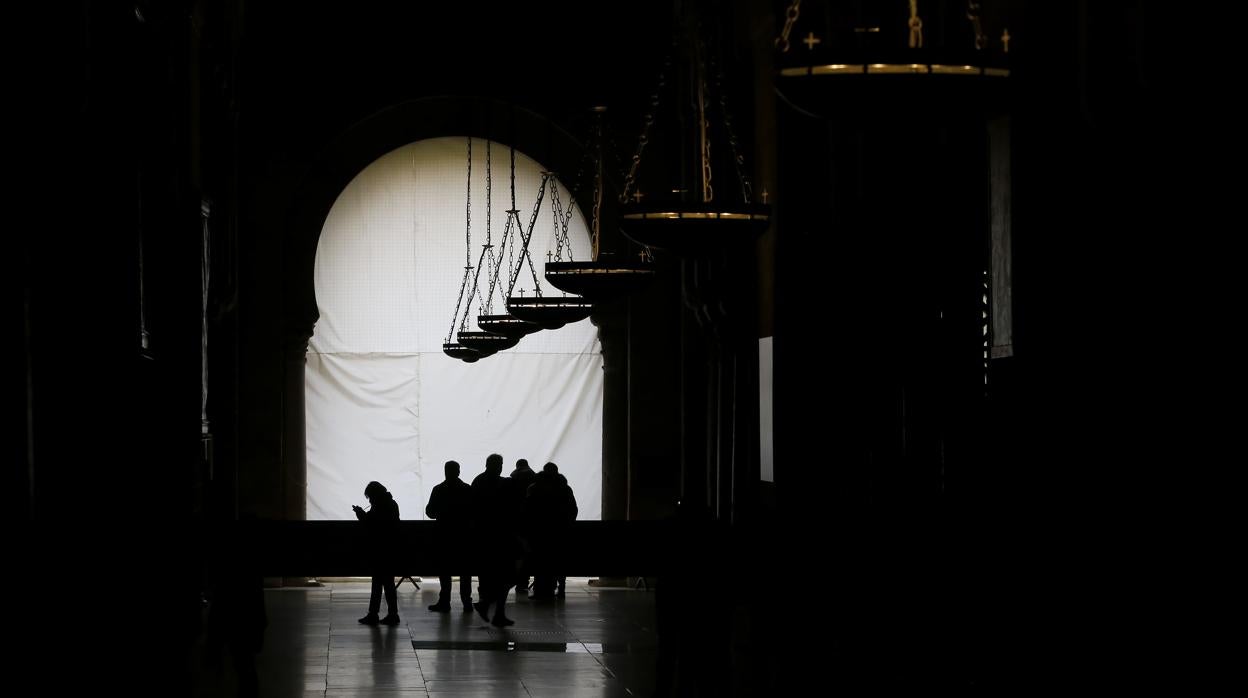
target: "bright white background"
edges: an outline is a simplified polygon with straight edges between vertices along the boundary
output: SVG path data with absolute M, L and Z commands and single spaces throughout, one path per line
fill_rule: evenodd
M 488 453 L 502 453 L 507 475 L 518 458 L 527 458 L 536 471 L 548 460 L 557 463 L 576 493 L 581 519 L 601 518 L 602 358 L 596 330 L 589 320 L 526 336 L 517 347 L 468 365 L 442 354 L 465 267 L 466 138 L 437 138 L 413 143 L 386 154 L 361 172 L 342 192 L 330 211 L 320 238 L 315 265 L 315 290 L 320 313 L 307 353 L 306 387 L 308 520 L 352 519 L 351 504 L 366 505 L 362 492 L 368 481 L 378 480 L 394 493 L 403 519 L 422 519 L 430 490 L 443 479 L 443 462 L 457 459 L 466 482 L 482 471 Z M 472 264 L 476 266 L 486 231 L 486 141 L 473 139 Z M 510 203 L 508 147 L 492 144 L 492 238 L 499 246 Z M 528 224 L 543 166 L 517 152 L 516 194 L 523 224 Z M 539 278 L 549 249 L 554 247 L 554 222 L 548 195 L 542 206 L 531 245 Z M 589 258 L 589 234 L 578 210 L 569 231 L 576 260 Z M 526 267 L 516 288 L 532 296 L 533 280 Z M 562 203 L 567 206 L 572 196 L 559 184 Z M 492 312 L 504 312 L 498 291 Z M 481 273 L 481 294 L 487 291 L 488 279 Z M 543 282 L 543 294 L 560 295 Z M 468 330 L 480 309 L 474 304 Z

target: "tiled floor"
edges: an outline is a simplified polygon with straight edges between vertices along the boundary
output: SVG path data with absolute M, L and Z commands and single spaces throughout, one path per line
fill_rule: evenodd
M 540 603 L 510 596 L 506 613 L 517 623 L 501 631 L 483 622 L 477 614 L 462 612 L 456 593 L 454 610 L 447 614 L 429 612 L 426 607 L 437 599 L 438 581 L 425 579 L 418 591 L 405 581 L 398 591 L 401 625 L 368 627 L 356 622 L 366 611 L 370 585 L 358 582 L 328 584 L 322 588 L 266 590 L 265 597 L 268 622 L 264 646 L 256 662 L 260 696 L 491 696 L 553 696 L 608 698 L 649 695 L 653 689 L 656 652 L 653 593 L 640 590 L 589 587 L 586 579 L 569 579 L 566 600 Z M 218 666 L 205 651 L 197 668 L 197 696 L 233 695 L 234 675 L 228 659 Z

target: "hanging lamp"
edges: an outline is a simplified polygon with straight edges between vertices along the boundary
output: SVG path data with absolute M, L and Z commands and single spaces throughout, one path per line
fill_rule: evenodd
M 491 191 L 489 170 L 491 166 L 489 142 L 487 140 L 487 237 L 477 264 L 473 265 L 471 261 L 471 219 L 472 137 L 468 136 L 467 141 L 466 242 L 464 275 L 447 338 L 443 345 L 443 351 L 449 356 L 470 363 L 516 345 L 519 339 L 482 332 L 475 332 L 467 329 L 467 320 L 473 304 L 479 297 L 479 277 L 481 269 L 493 255 L 493 247 L 489 232 L 489 202 Z M 459 319 L 461 305 L 464 309 L 463 319 Z M 456 334 L 456 325 L 460 328 Z
M 471 206 L 471 180 L 472 140 L 469 136 L 467 140 L 468 164 L 467 190 L 468 196 L 466 227 L 466 244 L 464 273 L 454 312 L 452 316 L 451 327 L 443 344 L 443 350 L 446 355 L 469 363 L 479 360 L 482 356 L 479 352 L 456 341 L 452 341 L 459 314 L 459 310 L 462 303 L 469 279 L 472 273 L 471 254 L 470 222 Z
M 459 344 L 476 351 L 484 357 L 516 346 L 523 334 L 502 334 L 484 329 L 476 330 L 467 330 L 467 321 L 474 299 L 481 305 L 480 310 L 487 313 L 493 297 L 492 287 L 483 297 L 477 280 L 483 268 L 491 274 L 501 260 L 496 260 L 492 238 L 492 150 L 491 143 L 487 138 L 486 143 L 486 240 L 482 247 L 468 301 L 468 307 L 465 312 L 464 320 L 456 336 Z M 506 229 L 502 240 L 504 248 L 507 241 Z
M 593 301 L 577 296 L 545 296 L 533 263 L 530 246 L 542 202 L 549 186 L 554 197 L 558 185 L 553 172 L 543 172 L 538 194 L 527 227 L 518 226 L 522 240 L 519 258 L 511 274 L 506 304 L 508 313 L 517 318 L 537 325 L 544 329 L 557 329 L 566 324 L 586 319 L 593 311 Z M 525 296 L 522 289 L 517 295 L 516 288 L 520 275 L 527 265 L 534 285 L 534 296 Z M 562 222 L 557 217 L 556 227 Z
M 568 244 L 569 259 L 565 261 L 561 258 L 562 246 L 557 247 L 556 258 L 545 265 L 545 278 L 558 289 L 592 300 L 604 300 L 633 292 L 652 279 L 656 272 L 648 251 L 643 250 L 636 260 L 602 251 L 602 208 L 606 184 L 603 168 L 604 127 L 603 120 L 607 108 L 599 106 L 592 110 L 594 120 L 588 152 L 591 158 L 592 198 L 591 243 L 591 259 L 586 261 L 571 260 L 571 248 Z M 561 224 L 563 240 L 567 240 L 568 224 L 574 211 L 575 195 L 575 189 L 561 223 L 557 213 L 556 223 Z
M 507 306 L 507 296 L 499 280 L 504 263 L 503 251 L 513 249 L 516 245 L 516 238 L 522 226 L 516 205 L 515 182 L 515 149 L 513 144 L 510 150 L 510 196 L 511 206 L 507 211 L 507 223 L 502 234 L 500 247 L 490 270 L 490 283 L 485 296 L 485 302 L 481 312 L 477 317 L 477 327 L 483 332 L 508 338 L 514 341 L 512 346 L 525 336 L 543 329 L 540 325 L 524 320 L 509 313 L 493 313 L 493 303 L 496 291 L 500 293 L 502 305 Z M 489 184 L 492 180 L 487 169 L 487 192 L 491 190 Z M 489 218 L 490 198 L 487 193 L 487 219 Z M 491 233 L 487 222 L 487 236 Z
M 925 0 L 891 3 L 842 3 L 829 0 L 790 0 L 774 40 L 778 93 L 782 101 L 812 115 L 836 113 L 848 104 L 876 105 L 883 109 L 921 110 L 927 105 L 939 105 L 943 109 L 994 104 L 1008 95 L 1012 36 L 1010 32 L 1016 0 L 968 0 L 964 3 Z
M 753 241 L 770 225 L 770 205 L 754 201 L 752 187 L 728 112 L 723 76 L 709 56 L 710 51 L 690 2 L 680 18 L 676 46 L 681 62 L 676 66 L 667 60 L 643 122 L 643 128 L 620 195 L 621 209 L 620 228 L 629 238 L 645 246 L 669 250 L 682 256 L 695 256 Z M 668 169 L 682 173 L 679 179 L 650 176 L 651 183 L 662 185 L 648 196 L 639 189 L 638 178 L 643 152 L 651 137 L 663 92 L 675 67 L 674 124 L 693 123 L 692 133 L 677 134 L 676 141 L 694 146 L 681 149 L 676 159 L 681 165 Z M 726 156 L 732 161 L 738 185 L 731 196 L 717 195 L 714 173 L 717 158 L 721 166 Z M 684 177 L 691 168 L 699 174 L 691 184 Z M 682 115 L 685 104 L 693 104 L 692 115 Z M 712 124 L 711 115 L 720 117 Z

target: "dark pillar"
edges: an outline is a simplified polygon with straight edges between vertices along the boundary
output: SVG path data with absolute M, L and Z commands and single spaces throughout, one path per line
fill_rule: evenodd
M 680 417 L 681 469 L 680 500 L 695 502 L 711 507 L 708 488 L 707 407 L 707 386 L 708 364 L 701 320 L 706 311 L 705 303 L 697 294 L 701 263 L 696 260 L 684 260 L 682 264 L 682 277 L 685 308 L 681 315 L 680 335 L 681 371 Z
M 599 328 L 599 338 L 602 348 L 604 376 L 602 418 L 602 520 L 627 520 L 629 516 L 631 477 L 628 455 L 628 384 L 629 380 L 627 322 L 624 301 L 599 305 L 590 320 Z M 608 586 L 623 586 L 628 581 L 620 577 L 602 577 L 599 582 Z
M 284 520 L 301 521 L 306 519 L 307 474 L 306 465 L 305 377 L 307 342 L 311 335 L 310 331 L 287 338 L 283 351 L 283 418 L 281 478 L 282 488 L 282 516 Z M 283 578 L 283 586 L 302 586 L 307 584 L 307 578 Z
M 605 305 L 594 313 L 590 320 L 598 327 L 603 359 L 604 382 L 603 391 L 602 480 L 602 520 L 624 520 L 629 518 L 628 508 L 630 484 L 628 453 L 628 364 L 627 315 L 622 302 Z
M 628 466 L 629 472 L 628 519 L 633 520 L 653 520 L 670 516 L 681 491 L 682 474 L 681 461 L 681 377 L 684 363 L 681 354 L 681 326 L 684 309 L 679 303 L 681 288 L 681 261 L 672 257 L 656 256 L 657 279 L 627 300 L 629 361 L 628 376 Z

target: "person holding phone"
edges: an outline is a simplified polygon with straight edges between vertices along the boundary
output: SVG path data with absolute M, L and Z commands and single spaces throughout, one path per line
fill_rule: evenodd
M 367 529 L 369 562 L 373 573 L 368 614 L 358 621 L 367 625 L 396 625 L 401 621 L 398 614 L 394 578 L 386 562 L 393 550 L 399 515 L 398 506 L 390 492 L 378 482 L 372 480 L 366 487 L 364 493 L 370 504 L 368 511 L 358 505 L 351 506 L 357 518 L 365 523 Z M 384 590 L 388 613 L 384 618 L 379 618 L 380 599 Z

